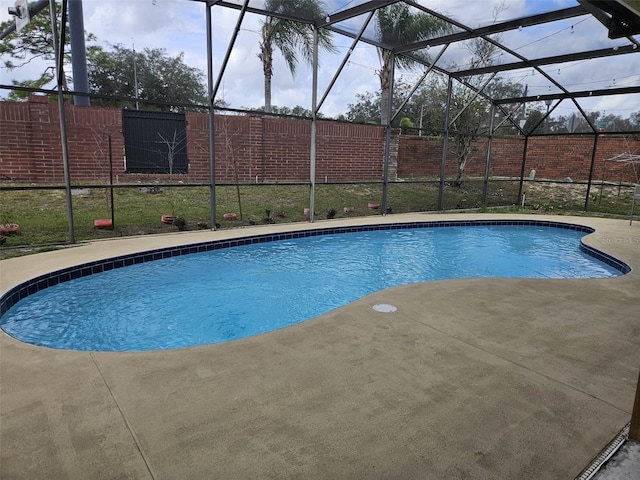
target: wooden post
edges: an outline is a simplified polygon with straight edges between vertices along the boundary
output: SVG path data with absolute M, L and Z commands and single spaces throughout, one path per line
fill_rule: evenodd
M 640 441 L 640 370 L 639 372 L 638 381 L 636 391 L 634 405 L 632 413 L 630 430 L 629 431 L 629 438 Z

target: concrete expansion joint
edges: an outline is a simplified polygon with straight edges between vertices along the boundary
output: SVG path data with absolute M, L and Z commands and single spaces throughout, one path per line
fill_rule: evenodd
M 157 480 L 158 477 L 154 474 L 153 470 L 148 460 L 137 436 L 134 429 L 123 410 L 109 383 L 103 373 L 95 357 L 93 352 L 88 352 L 91 359 L 102 379 L 109 393 L 109 394 L 117 408 L 120 415 L 141 457 L 152 480 Z

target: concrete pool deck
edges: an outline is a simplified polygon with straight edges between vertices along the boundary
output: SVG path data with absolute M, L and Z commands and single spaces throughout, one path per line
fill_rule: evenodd
M 32 277 L 64 267 L 138 251 L 244 235 L 328 226 L 409 221 L 500 219 L 552 220 L 591 226 L 597 230 L 583 241 L 628 263 L 634 270 L 625 276 L 600 279 L 465 279 L 414 284 L 381 291 L 314 319 L 284 329 L 232 342 L 170 351 L 119 353 L 65 351 L 31 346 L 0 332 L 0 479 L 248 479 L 252 478 L 351 479 L 575 479 L 630 420 L 640 364 L 640 222 L 584 217 L 471 214 L 410 214 L 220 231 L 204 231 L 93 242 L 73 248 L 0 261 L 0 294 Z M 378 313 L 371 308 L 381 302 L 399 307 L 395 313 Z

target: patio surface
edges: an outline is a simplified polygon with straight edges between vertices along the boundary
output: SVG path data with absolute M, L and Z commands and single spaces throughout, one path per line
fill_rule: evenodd
M 410 214 L 220 231 L 202 231 L 104 241 L 0 262 L 0 294 L 31 277 L 67 266 L 136 251 L 242 235 L 327 226 L 389 222 L 509 218 L 551 220 L 590 225 L 597 229 L 585 242 L 630 264 L 634 271 L 622 277 L 599 279 L 472 279 L 439 281 L 392 288 L 367 296 L 344 307 L 292 327 L 233 342 L 177 350 L 134 353 L 75 352 L 30 346 L 0 333 L 0 476 L 3 480 L 42 479 L 285 479 L 574 479 L 630 420 L 640 362 L 640 221 L 558 216 Z M 371 308 L 379 302 L 398 306 L 396 313 L 378 313 Z

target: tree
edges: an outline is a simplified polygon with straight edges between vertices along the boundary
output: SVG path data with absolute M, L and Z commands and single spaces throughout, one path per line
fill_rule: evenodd
M 54 79 L 54 75 L 48 71 L 44 71 L 41 77 L 35 80 L 30 80 L 20 81 L 12 80 L 12 85 L 19 87 L 22 87 L 38 89 L 43 88 Z M 8 101 L 19 101 L 26 100 L 31 93 L 27 90 L 12 90 L 8 96 Z
M 376 14 L 376 30 L 378 39 L 381 43 L 390 47 L 422 41 L 437 35 L 449 32 L 451 29 L 448 23 L 425 13 L 413 13 L 406 3 L 397 3 L 378 10 Z M 395 66 L 401 69 L 411 69 L 419 65 L 412 59 L 405 56 L 393 56 L 390 50 L 382 48 L 377 48 L 381 63 L 379 74 L 381 88 L 380 119 L 383 126 L 389 122 L 388 111 L 390 92 L 390 83 L 393 64 L 391 59 L 395 57 Z M 429 60 L 428 54 L 421 52 L 414 52 L 415 56 L 422 58 L 425 62 Z
M 479 137 L 490 134 L 489 129 L 491 110 L 491 102 L 480 96 L 475 97 L 475 91 L 463 85 L 456 85 L 452 92 L 451 105 L 451 116 L 456 119 L 450 125 L 451 144 L 455 149 L 457 164 L 457 172 L 454 185 L 460 187 L 462 177 L 475 142 Z M 519 86 L 498 79 L 485 88 L 484 92 L 492 98 L 500 98 L 507 95 L 501 94 Z M 473 82 L 476 89 L 483 79 L 477 79 Z
M 164 102 L 206 104 L 206 89 L 203 84 L 204 74 L 199 70 L 185 65 L 183 54 L 170 58 L 163 49 L 146 49 L 141 52 L 136 52 L 136 68 L 138 75 L 138 97 L 143 100 L 154 100 Z M 44 88 L 54 80 L 55 60 L 50 10 L 45 8 L 19 33 L 13 33 L 0 42 L 0 56 L 3 60 L 4 68 L 11 71 L 35 61 L 44 61 L 45 69 L 37 80 L 12 81 L 13 85 L 34 88 Z M 134 63 L 133 51 L 121 45 L 113 45 L 110 51 L 95 45 L 87 45 L 87 66 L 89 78 L 90 93 L 106 96 L 115 96 L 135 98 Z M 69 30 L 67 24 L 63 70 L 67 70 L 71 60 L 69 41 Z M 29 92 L 16 90 L 9 93 L 9 100 L 19 100 L 28 98 Z M 96 105 L 115 105 L 122 106 L 122 102 L 114 100 L 94 99 Z M 96 38 L 93 34 L 87 33 L 87 42 L 95 42 Z M 63 75 L 63 89 L 68 90 L 67 84 L 70 79 Z M 61 21 L 61 5 L 57 4 L 58 25 Z M 6 29 L 14 20 L 0 24 L 0 30 Z M 170 110 L 169 106 L 157 107 L 163 110 Z M 132 107 L 136 103 L 132 101 L 127 105 Z
M 282 54 L 293 76 L 298 63 L 298 54 L 301 54 L 306 62 L 311 63 L 313 51 L 314 26 L 308 23 L 296 22 L 277 17 L 267 16 L 262 23 L 261 32 L 260 52 L 258 56 L 263 66 L 265 101 L 264 110 L 271 114 L 271 81 L 273 74 L 273 58 L 274 48 L 278 49 Z M 300 17 L 312 19 L 324 18 L 323 5 L 316 0 L 267 0 L 265 4 L 265 10 L 291 17 Z M 322 29 L 318 31 L 319 49 L 335 52 L 330 31 Z
M 20 32 L 14 32 L 0 41 L 0 56 L 3 60 L 4 68 L 8 71 L 12 71 L 37 60 L 44 61 L 46 66 L 39 78 L 34 80 L 12 81 L 12 85 L 33 88 L 43 88 L 55 78 L 55 55 L 53 45 L 53 39 L 50 10 L 46 7 L 39 14 L 32 17 L 28 25 Z M 66 70 L 71 60 L 70 53 L 70 44 L 68 23 L 65 29 L 65 43 L 63 71 Z M 30 92 L 11 91 L 9 100 L 17 100 L 26 99 Z M 59 31 L 61 22 L 62 8 L 60 3 L 56 3 L 57 22 Z M 0 31 L 4 31 L 14 23 L 13 19 L 0 23 Z M 67 89 L 69 79 L 63 73 L 63 89 Z M 87 33 L 87 42 L 95 41 L 95 35 Z
M 357 103 L 349 104 L 346 117 L 349 121 L 363 123 L 379 123 L 381 110 L 380 106 L 381 102 L 381 93 L 379 89 L 375 92 L 366 92 L 362 94 L 356 94 Z M 402 110 L 402 115 L 410 120 L 415 125 L 419 126 L 421 117 L 428 118 L 432 115 L 434 110 L 433 91 L 430 85 L 419 87 L 407 101 Z M 395 83 L 394 87 L 393 110 L 397 111 L 411 92 L 412 86 L 407 83 L 400 78 Z M 391 124 L 395 126 L 400 126 L 401 121 L 401 117 L 397 116 Z M 426 126 L 436 124 L 429 120 L 422 123 Z M 441 108 L 441 102 L 435 107 L 436 108 Z
M 450 121 L 455 120 L 449 127 L 450 140 L 449 145 L 454 151 L 457 161 L 457 172 L 454 182 L 455 186 L 461 186 L 461 180 L 475 141 L 480 136 L 488 133 L 491 107 L 491 103 L 480 95 L 476 95 L 476 89 L 480 89 L 486 82 L 487 76 L 477 76 L 465 79 L 469 86 L 454 81 L 451 99 Z M 441 75 L 433 74 L 427 84 L 419 88 L 411 97 L 402 110 L 402 116 L 411 120 L 414 126 L 420 127 L 429 134 L 438 134 L 443 131 L 447 98 L 447 78 Z M 380 112 L 381 94 L 364 93 L 357 96 L 359 102 L 349 105 L 347 117 L 350 121 L 366 122 Z M 484 93 L 492 98 L 521 96 L 522 86 L 496 77 L 483 89 Z M 471 68 L 482 66 L 492 61 L 493 53 L 484 44 L 476 45 L 473 41 L 468 45 L 471 55 Z M 400 80 L 395 84 L 394 111 L 398 108 L 401 102 L 411 91 L 411 87 Z M 513 114 L 518 105 L 502 107 L 509 113 Z M 408 125 L 405 121 L 405 131 L 410 132 Z M 401 125 L 396 118 L 394 125 Z
M 286 106 L 280 107 L 272 104 L 270 113 L 286 116 L 302 117 L 311 118 L 312 116 L 312 111 L 303 107 L 299 105 L 292 108 Z M 318 113 L 317 118 L 323 118 L 323 114 Z M 264 106 L 258 110 L 265 111 Z
M 358 101 L 354 104 L 349 104 L 346 116 L 347 120 L 351 122 L 366 123 L 373 122 L 377 123 L 375 119 L 379 118 L 380 110 L 380 93 L 379 91 L 375 93 L 367 92 L 363 94 L 357 93 L 356 97 Z
M 457 171 L 454 185 L 460 187 L 461 185 L 461 178 L 463 174 L 470 155 L 473 151 L 473 147 L 474 143 L 481 134 L 486 133 L 487 114 L 488 106 L 484 100 L 479 98 L 473 99 L 474 92 L 463 87 L 458 87 L 451 99 L 452 104 L 451 108 L 457 119 L 450 124 L 450 138 L 452 139 L 451 146 L 454 146 L 457 162 Z
M 613 114 L 607 114 L 602 116 L 601 121 L 604 126 L 605 131 L 613 132 L 614 131 L 622 132 L 623 131 L 631 131 L 634 129 L 630 119 L 625 119 L 617 115 Z
M 543 113 L 537 109 L 531 109 L 528 114 L 524 125 L 523 130 L 527 135 L 533 133 L 542 133 L 542 126 L 541 121 L 543 117 Z
M 87 56 L 90 92 L 97 95 L 136 98 L 144 100 L 178 104 L 206 104 L 206 91 L 203 71 L 184 64 L 184 57 L 182 53 L 171 58 L 164 49 L 146 49 L 136 52 L 120 44 L 115 44 L 110 52 L 98 47 L 89 48 Z M 92 102 L 97 105 L 123 105 L 121 101 L 97 98 Z M 178 111 L 183 109 L 169 105 L 154 105 L 153 109 Z M 125 106 L 133 107 L 136 101 L 130 100 Z M 137 73 L 137 93 L 136 88 L 135 73 Z
M 482 91 L 490 98 L 498 98 L 518 96 L 522 95 L 523 88 L 509 80 L 504 80 L 499 77 L 487 77 L 487 75 L 477 75 L 461 79 L 465 84 L 456 84 L 456 88 L 452 89 L 451 104 L 451 113 L 453 120 L 449 127 L 452 135 L 457 161 L 457 172 L 454 185 L 460 187 L 462 176 L 476 139 L 482 135 L 490 133 L 488 125 L 492 122 L 489 116 L 493 111 L 491 103 L 475 91 Z M 478 36 L 466 43 L 470 54 L 469 68 L 473 69 L 493 65 L 499 56 L 500 51 L 496 44 Z M 495 23 L 501 12 L 508 8 L 505 2 L 501 2 L 493 7 L 493 19 Z M 515 114 L 518 106 L 502 107 L 510 114 Z M 492 35 L 491 39 L 499 43 L 500 39 L 499 35 Z
M 411 120 L 411 119 L 407 117 L 403 117 L 400 122 L 400 126 L 402 130 L 403 133 L 408 133 L 414 129 L 414 124 Z

